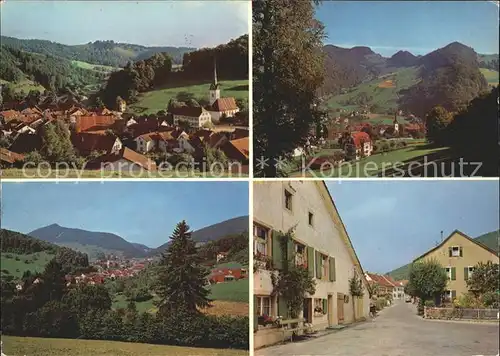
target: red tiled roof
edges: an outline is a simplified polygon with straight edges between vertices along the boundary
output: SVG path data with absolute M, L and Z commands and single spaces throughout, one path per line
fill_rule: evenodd
M 227 111 L 239 109 L 238 108 L 234 97 L 227 97 L 225 98 L 220 98 L 216 100 L 215 101 L 212 105 L 211 108 L 212 111 L 222 112 Z
M 5 110 L 7 111 L 2 111 L 0 112 L 0 116 L 2 116 L 6 122 L 7 122 L 21 115 L 20 112 L 19 112 L 15 110 Z
M 175 115 L 180 115 L 190 117 L 200 117 L 202 113 L 207 111 L 204 108 L 200 107 L 181 106 L 179 107 L 174 107 L 169 110 L 169 112 Z
M 109 127 L 113 125 L 116 121 L 115 117 L 110 115 L 111 116 L 82 116 L 76 117 L 76 124 L 75 128 L 76 132 L 88 131 L 92 129 L 104 129 Z
M 145 169 L 150 170 L 156 170 L 156 163 L 145 156 L 126 147 L 124 147 L 120 152 L 120 154 L 119 154 L 122 158 L 134 163 L 136 163 Z
M 109 154 L 117 138 L 111 135 L 106 134 L 102 134 L 102 130 L 98 133 L 92 132 L 85 132 L 72 135 L 71 140 L 76 149 L 81 153 L 87 154 L 93 151 L 104 151 Z
M 362 141 L 367 142 L 371 142 L 371 138 L 370 137 L 367 133 L 363 132 L 357 132 L 352 135 L 354 142 L 354 143 L 356 147 L 360 147 Z
M 0 148 L 0 160 L 6 162 L 11 163 L 11 164 L 16 162 L 17 161 L 21 161 L 24 159 L 24 155 L 10 151 L 4 148 Z
M 249 156 L 249 138 L 245 137 L 240 139 L 228 141 L 227 143 L 222 146 L 222 149 L 226 154 L 229 158 L 236 159 L 240 161 L 248 160 Z

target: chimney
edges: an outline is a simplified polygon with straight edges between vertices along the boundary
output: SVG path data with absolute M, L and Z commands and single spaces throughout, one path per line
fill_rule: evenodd
M 440 232 L 441 236 L 441 243 L 443 240 L 443 231 Z

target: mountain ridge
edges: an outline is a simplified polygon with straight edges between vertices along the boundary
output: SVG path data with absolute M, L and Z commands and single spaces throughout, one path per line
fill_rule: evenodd
M 99 65 L 118 67 L 123 67 L 130 61 L 134 61 L 146 59 L 152 56 L 156 53 L 165 52 L 171 56 L 175 64 L 182 64 L 183 54 L 197 50 L 193 47 L 157 46 L 146 46 L 128 43 L 110 41 L 96 41 L 83 44 L 68 45 L 48 40 L 36 39 L 23 39 L 7 36 L 0 36 L 0 40 L 3 46 L 9 47 L 18 50 L 35 53 L 50 55 L 70 60 L 77 60 Z
M 68 247 L 80 252 L 91 253 L 91 251 L 94 258 L 98 252 L 106 254 L 112 253 L 121 254 L 125 257 L 146 257 L 151 255 L 155 255 L 161 252 L 167 247 L 169 242 L 163 244 L 156 248 L 152 248 L 141 243 L 131 242 L 116 234 L 108 232 L 92 231 L 79 228 L 71 228 L 62 226 L 57 223 L 53 223 L 46 226 L 41 227 L 30 232 L 26 235 L 60 246 Z M 236 217 L 201 228 L 192 232 L 192 237 L 195 242 L 204 242 L 213 241 L 225 236 L 241 233 L 248 230 L 248 215 Z

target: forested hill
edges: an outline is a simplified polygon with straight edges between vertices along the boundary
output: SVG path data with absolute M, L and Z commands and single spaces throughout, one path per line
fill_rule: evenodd
M 498 55 L 483 55 L 476 53 L 474 49 L 458 42 L 453 42 L 448 45 L 431 52 L 423 56 L 416 56 L 406 51 L 399 51 L 390 58 L 386 58 L 374 52 L 368 47 L 343 48 L 331 45 L 324 45 L 325 63 L 324 83 L 318 94 L 332 102 L 346 102 L 345 94 L 364 91 L 369 100 L 365 100 L 360 104 L 368 107 L 381 101 L 394 103 L 393 110 L 396 106 L 419 117 L 424 117 L 432 107 L 439 105 L 450 111 L 455 112 L 462 108 L 470 101 L 488 90 L 488 83 L 480 68 L 485 68 L 493 71 L 498 70 Z M 368 85 L 370 90 L 361 90 Z
M 65 272 L 67 273 L 79 271 L 83 271 L 89 268 L 89 262 L 88 257 L 85 253 L 78 252 L 66 247 L 61 247 L 51 243 L 34 238 L 18 232 L 5 229 L 0 229 L 0 252 L 5 253 L 10 253 L 20 255 L 29 255 L 41 252 L 45 252 L 55 258 L 57 262 L 61 263 Z
M 195 48 L 187 47 L 148 47 L 139 45 L 123 43 L 116 43 L 113 41 L 97 41 L 79 45 L 66 45 L 45 40 L 33 39 L 19 39 L 5 36 L 1 36 L 1 40 L 2 46 L 6 46 L 15 49 L 30 52 L 55 56 L 66 59 L 82 61 L 90 63 L 115 67 L 123 67 L 130 61 L 134 61 L 146 59 L 157 53 L 167 53 L 172 59 L 174 64 L 181 64 L 183 60 L 184 54 L 195 50 Z
M 13 83 L 18 83 L 24 80 L 30 80 L 40 84 L 46 89 L 57 91 L 66 87 L 82 87 L 86 85 L 100 83 L 106 79 L 108 73 L 102 71 L 90 70 L 78 67 L 68 60 L 55 57 L 51 55 L 26 52 L 2 46 L 0 54 L 1 54 L 2 65 L 0 67 L 0 79 Z

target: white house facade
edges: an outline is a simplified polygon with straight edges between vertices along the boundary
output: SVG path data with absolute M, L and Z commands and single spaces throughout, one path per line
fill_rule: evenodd
M 346 231 L 325 184 L 320 181 L 287 181 L 285 182 L 254 182 L 254 254 L 259 268 L 254 274 L 254 318 L 258 320 L 259 316 L 281 317 L 287 320 L 286 300 L 273 294 L 272 273 L 278 273 L 267 261 L 271 261 L 274 268 L 279 268 L 283 255 L 278 238 L 279 233 L 294 228 L 292 236 L 287 242 L 287 254 L 293 253 L 295 264 L 304 266 L 317 283 L 314 295 L 304 295 L 304 305 L 299 317 L 304 319 L 310 330 L 320 330 L 335 325 L 353 322 L 369 316 L 369 298 L 366 279 Z M 258 348 L 282 341 L 283 335 L 282 331 L 272 326 L 254 325 L 254 346 Z M 364 297 L 354 297 L 350 296 L 349 279 L 356 275 L 363 282 Z

